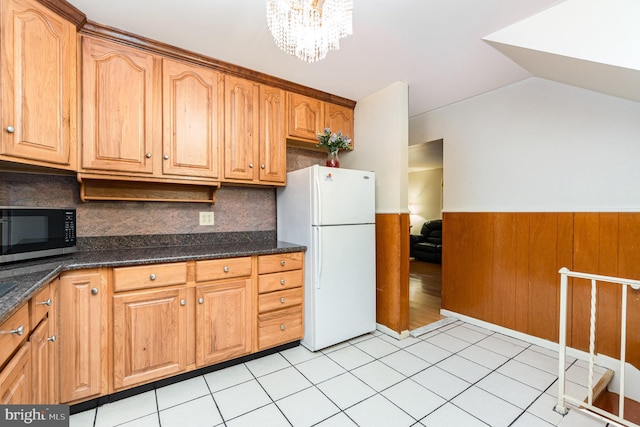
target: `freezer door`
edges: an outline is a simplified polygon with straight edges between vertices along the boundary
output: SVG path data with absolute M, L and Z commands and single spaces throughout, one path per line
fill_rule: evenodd
M 360 225 L 314 227 L 312 247 L 313 258 L 313 285 L 306 284 L 306 292 L 311 292 L 312 306 L 305 306 L 310 318 L 305 317 L 305 337 L 302 343 L 312 349 L 317 350 L 375 330 L 375 297 L 376 293 L 375 240 L 375 226 L 371 224 Z
M 335 168 L 330 168 L 317 166 L 314 170 L 313 185 L 312 191 L 314 192 L 313 203 L 313 225 L 331 225 L 375 223 L 375 176 L 374 172 Z

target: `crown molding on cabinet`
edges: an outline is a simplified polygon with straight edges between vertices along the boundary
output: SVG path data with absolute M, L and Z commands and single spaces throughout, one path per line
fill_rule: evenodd
M 357 102 L 304 86 L 272 76 L 202 55 L 122 30 L 97 23 L 88 20 L 80 29 L 80 34 L 98 37 L 132 47 L 143 49 L 152 53 L 198 65 L 208 67 L 226 74 L 248 79 L 257 82 L 315 98 L 327 102 L 353 109 Z M 48 2 L 54 0 L 39 0 Z

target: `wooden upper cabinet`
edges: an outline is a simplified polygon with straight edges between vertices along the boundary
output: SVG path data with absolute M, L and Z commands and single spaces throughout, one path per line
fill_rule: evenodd
M 224 89 L 223 75 L 212 70 L 163 58 L 163 173 L 166 174 L 207 177 L 216 179 L 219 177 L 220 143 L 223 139 Z
M 324 110 L 324 127 L 329 128 L 332 133 L 342 132 L 342 134 L 347 136 L 352 139 L 352 146 L 353 148 L 354 125 L 353 110 L 349 108 L 329 103 L 325 103 Z
M 153 172 L 154 156 L 162 155 L 153 151 L 154 126 L 160 121 L 160 117 L 154 114 L 154 57 L 150 54 L 110 42 L 83 36 L 82 43 L 83 114 L 82 169 L 96 169 L 106 171 L 131 172 L 149 174 Z
M 260 88 L 260 129 L 259 152 L 259 180 L 263 182 L 280 183 L 285 183 L 286 179 L 286 142 L 285 91 L 277 88 L 261 85 Z
M 288 128 L 287 137 L 294 141 L 298 141 L 303 143 L 296 145 L 306 148 L 316 149 L 315 144 L 318 144 L 317 134 L 326 128 L 330 129 L 332 133 L 342 132 L 343 135 L 348 135 L 353 141 L 354 131 L 354 124 L 353 109 L 295 93 L 288 92 Z
M 294 93 L 288 93 L 288 136 L 295 139 L 304 140 L 317 143 L 317 133 L 323 129 L 323 115 L 322 117 L 323 102 L 317 99 Z
M 2 131 L 0 159 L 73 170 L 76 166 L 76 27 L 34 0 L 2 0 L 1 34 L 2 46 L 0 52 L 2 91 Z
M 228 180 L 237 180 L 252 181 L 254 176 L 254 170 L 257 166 L 254 162 L 254 149 L 257 145 L 259 136 L 259 84 L 242 78 L 225 75 L 225 121 L 224 164 L 224 178 Z

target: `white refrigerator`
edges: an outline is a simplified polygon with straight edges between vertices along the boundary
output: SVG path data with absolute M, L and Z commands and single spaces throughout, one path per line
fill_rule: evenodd
M 277 230 L 278 240 L 306 245 L 304 272 L 305 276 L 304 295 L 304 337 L 301 343 L 310 350 L 316 351 L 375 330 L 376 293 L 375 214 L 375 176 L 374 172 L 322 167 L 317 165 L 287 173 L 287 186 L 277 189 Z

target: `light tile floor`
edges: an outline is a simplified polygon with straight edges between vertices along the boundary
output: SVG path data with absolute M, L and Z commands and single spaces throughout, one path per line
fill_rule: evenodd
M 553 411 L 557 394 L 557 355 L 552 351 L 473 325 L 457 321 L 417 337 L 410 337 L 400 341 L 377 332 L 363 336 L 318 352 L 311 352 L 301 346 L 150 391 L 71 416 L 70 426 L 75 427 L 147 426 L 152 427 L 275 426 L 357 426 L 366 427 L 437 426 L 594 427 L 607 425 L 572 409 L 565 418 Z M 586 393 L 587 375 L 584 362 L 569 358 L 567 364 L 567 388 L 574 393 Z

